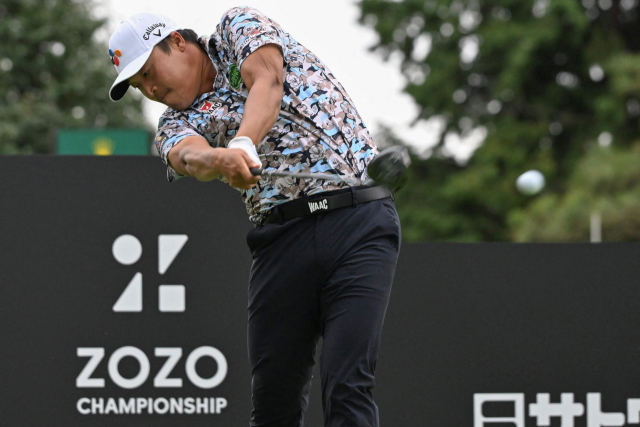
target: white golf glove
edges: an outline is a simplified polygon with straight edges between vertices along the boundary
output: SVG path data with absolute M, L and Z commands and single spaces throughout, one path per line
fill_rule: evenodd
M 262 164 L 257 153 L 256 148 L 252 141 L 249 137 L 244 136 L 242 137 L 236 137 L 230 141 L 227 147 L 229 149 L 241 149 L 245 151 L 249 156 L 254 161 L 261 166 Z

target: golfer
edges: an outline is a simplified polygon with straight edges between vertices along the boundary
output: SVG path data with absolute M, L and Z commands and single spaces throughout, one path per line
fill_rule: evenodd
M 353 187 L 341 181 L 253 176 L 249 168 L 305 173 L 317 172 L 366 181 L 366 167 L 378 150 L 347 92 L 323 62 L 272 20 L 251 7 L 238 7 L 227 11 L 211 36 L 198 37 L 192 30 L 182 29 L 162 14 L 138 14 L 122 22 L 109 41 L 109 53 L 119 75 L 110 91 L 111 100 L 120 100 L 131 85 L 149 99 L 168 106 L 159 121 L 156 147 L 167 168 L 169 182 L 187 176 L 201 181 L 222 180 L 239 190 L 254 226 L 246 238 L 253 257 L 248 295 L 248 350 L 252 373 L 252 403 L 250 426 L 295 427 L 303 426 L 317 343 L 323 337 L 320 372 L 325 426 L 379 426 L 378 409 L 373 399 L 374 375 L 383 324 L 400 246 L 400 227 L 391 192 L 385 187 Z M 223 226 L 203 212 L 203 232 L 210 225 Z

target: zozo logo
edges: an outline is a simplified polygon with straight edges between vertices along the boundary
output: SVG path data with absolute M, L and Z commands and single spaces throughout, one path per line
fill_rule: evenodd
M 113 306 L 113 312 L 141 312 L 143 308 L 143 277 L 141 272 L 137 272 Z M 188 235 L 158 235 L 158 271 L 161 275 L 165 274 L 188 240 Z M 135 236 L 127 234 L 117 237 L 112 246 L 112 252 L 115 259 L 122 265 L 134 265 L 142 256 L 142 246 L 140 242 Z M 159 285 L 159 312 L 185 312 L 185 285 L 170 284 Z
M 109 356 L 108 367 L 108 373 L 111 380 L 118 386 L 125 389 L 133 389 L 142 386 L 150 376 L 150 364 L 149 359 L 143 351 L 133 346 L 126 346 L 118 349 Z M 187 377 L 192 384 L 203 389 L 211 389 L 221 384 L 224 380 L 227 374 L 228 367 L 226 358 L 218 349 L 208 346 L 203 346 L 195 349 L 188 356 L 185 363 L 185 370 Z M 167 357 L 165 363 L 155 376 L 153 382 L 155 388 L 180 388 L 184 385 L 182 378 L 169 378 L 169 376 L 182 357 L 182 348 L 172 347 L 159 347 L 154 349 L 154 356 L 159 357 Z M 81 388 L 105 388 L 105 378 L 90 378 L 105 356 L 105 349 L 100 347 L 82 347 L 77 349 L 77 357 L 91 357 L 76 379 L 76 387 Z M 196 372 L 196 364 L 203 357 L 209 357 L 216 361 L 218 371 L 210 378 L 203 378 Z M 139 365 L 139 372 L 132 378 L 125 378 L 120 374 L 119 367 L 121 360 L 126 357 L 132 357 L 136 359 Z

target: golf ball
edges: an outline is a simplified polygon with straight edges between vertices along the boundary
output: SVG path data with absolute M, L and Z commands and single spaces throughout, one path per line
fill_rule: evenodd
M 516 186 L 519 191 L 523 194 L 528 195 L 533 195 L 539 192 L 544 188 L 545 184 L 545 180 L 544 176 L 540 171 L 534 170 L 529 170 L 518 177 L 516 181 Z

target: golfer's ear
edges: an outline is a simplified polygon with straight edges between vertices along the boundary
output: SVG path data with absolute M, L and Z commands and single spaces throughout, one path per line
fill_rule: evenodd
M 186 42 L 182 36 L 176 31 L 172 31 L 174 32 L 171 32 L 168 38 L 170 43 L 173 44 L 182 52 L 186 49 Z

